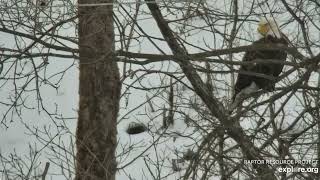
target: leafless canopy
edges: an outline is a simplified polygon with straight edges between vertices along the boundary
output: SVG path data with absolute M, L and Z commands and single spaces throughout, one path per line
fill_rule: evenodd
M 131 3 L 118 1 L 113 3 L 116 51 L 112 54 L 120 69 L 122 88 L 118 121 L 118 144 L 117 155 L 119 179 L 210 179 L 215 177 L 222 180 L 231 179 L 317 179 L 320 173 L 314 173 L 320 166 L 320 162 L 314 161 L 302 164 L 302 160 L 320 160 L 320 74 L 320 3 L 316 0 L 264 0 L 252 1 L 240 0 L 154 1 L 148 0 L 142 1 L 138 0 Z M 1 1 L 0 8 L 0 71 L 0 97 L 1 128 L 6 129 L 16 128 L 10 122 L 18 122 L 23 124 L 28 133 L 38 145 L 30 145 L 28 159 L 17 153 L 1 154 L 0 177 L 11 179 L 22 177 L 26 179 L 41 178 L 45 169 L 45 177 L 56 176 L 71 179 L 74 175 L 74 124 L 76 112 L 65 114 L 66 107 L 55 101 L 48 91 L 56 90 L 59 94 L 63 88 L 63 80 L 75 75 L 78 60 L 77 5 L 70 1 L 45 1 L 45 6 L 41 1 L 33 0 L 23 1 Z M 242 106 L 230 111 L 232 91 L 239 67 L 244 51 L 281 48 L 289 54 L 282 73 L 276 79 L 277 83 L 275 92 L 269 93 L 261 91 L 248 95 Z M 257 39 L 256 26 L 262 17 L 275 18 L 281 31 L 291 40 L 289 47 L 250 46 Z M 148 132 L 138 135 L 126 135 L 126 127 L 130 122 L 145 123 Z M 39 112 L 48 126 L 30 126 L 25 119 L 27 112 Z M 281 172 L 280 168 L 292 168 L 307 168 L 310 172 L 297 171 L 288 173 Z M 283 159 L 295 161 L 295 163 L 265 163 Z M 42 162 L 51 162 L 49 171 Z M 75 102 L 69 109 L 77 109 Z M 74 91 L 74 98 L 77 94 L 76 85 Z M 108 6 L 108 4 L 95 4 L 99 6 Z M 263 63 L 260 59 L 253 63 Z

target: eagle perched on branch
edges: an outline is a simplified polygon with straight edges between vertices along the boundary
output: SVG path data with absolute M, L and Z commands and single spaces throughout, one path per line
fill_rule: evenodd
M 255 50 L 253 51 L 249 51 L 245 53 L 242 61 L 246 62 L 258 60 L 262 60 L 266 62 L 260 63 L 254 63 L 254 62 L 242 65 L 240 67 L 234 90 L 233 102 L 241 96 L 241 94 L 248 94 L 257 91 L 258 89 L 262 89 L 270 92 L 275 90 L 275 80 L 279 75 L 282 71 L 284 65 L 280 63 L 274 63 L 274 61 L 286 61 L 287 53 L 283 50 Z M 259 24 L 257 30 L 262 37 L 258 40 L 252 43 L 252 45 L 262 45 L 264 44 L 273 46 L 274 45 L 281 45 L 288 46 L 288 42 L 287 38 L 279 29 L 276 23 L 273 19 L 262 19 Z

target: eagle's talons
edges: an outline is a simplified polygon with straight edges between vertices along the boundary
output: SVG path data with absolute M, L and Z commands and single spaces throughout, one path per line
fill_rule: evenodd
M 261 93 L 262 92 L 252 92 L 249 94 L 246 93 L 248 92 L 243 91 L 236 95 L 236 96 L 232 103 L 231 103 L 229 107 L 230 107 L 229 110 L 229 114 L 232 114 L 236 108 L 237 111 L 235 112 L 240 112 L 243 107 L 244 107 L 243 105 L 244 101 L 248 100 L 249 99 L 253 98 L 253 102 L 256 102 L 259 97 L 260 97 Z
M 229 114 L 232 114 L 235 109 L 241 110 L 240 109 L 242 108 L 242 104 L 243 102 L 246 98 L 243 93 L 239 93 L 235 98 L 231 104 L 230 103 Z

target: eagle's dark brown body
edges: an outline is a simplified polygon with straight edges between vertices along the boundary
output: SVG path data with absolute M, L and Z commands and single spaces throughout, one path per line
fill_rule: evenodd
M 257 85 L 259 89 L 263 89 L 269 91 L 273 91 L 275 87 L 275 78 L 278 77 L 282 70 L 284 65 L 283 64 L 275 63 L 271 62 L 270 60 L 274 61 L 275 60 L 281 61 L 285 61 L 287 56 L 286 52 L 282 50 L 260 50 L 256 51 L 250 51 L 246 52 L 244 56 L 242 61 L 247 62 L 245 61 L 261 60 L 270 61 L 270 63 L 255 63 L 242 65 L 239 70 L 238 77 L 235 86 L 235 93 L 233 97 L 233 102 L 238 94 L 245 88 L 251 85 L 252 81 Z M 264 45 L 270 44 L 275 45 L 280 44 L 288 46 L 288 42 L 286 37 L 282 34 L 282 38 L 277 38 L 269 35 L 258 40 L 251 45 L 266 44 Z M 270 78 L 265 78 L 258 75 L 253 75 L 256 74 L 265 75 Z

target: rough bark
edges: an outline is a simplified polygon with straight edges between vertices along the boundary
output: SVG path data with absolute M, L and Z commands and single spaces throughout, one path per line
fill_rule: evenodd
M 117 132 L 116 127 L 116 121 L 119 108 L 119 102 L 121 87 L 118 67 L 111 54 L 114 50 L 114 31 L 112 15 L 112 6 L 79 6 L 79 25 L 78 29 L 79 37 L 79 53 L 80 59 L 79 112 L 78 123 L 76 135 L 77 154 L 76 159 L 76 175 L 75 180 L 115 180 L 116 165 L 115 152 L 117 140 L 116 137 Z M 102 1 L 96 0 L 78 0 L 78 4 L 99 3 L 109 3 L 113 0 L 106 0 Z

